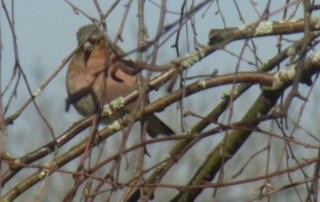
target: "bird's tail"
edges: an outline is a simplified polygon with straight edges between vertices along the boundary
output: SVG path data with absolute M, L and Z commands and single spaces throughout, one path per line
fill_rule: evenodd
M 147 129 L 147 133 L 153 138 L 154 138 L 160 135 L 169 136 L 175 134 L 175 132 L 168 126 L 156 116 L 154 114 L 152 115 L 147 117 L 146 121 L 148 122 Z

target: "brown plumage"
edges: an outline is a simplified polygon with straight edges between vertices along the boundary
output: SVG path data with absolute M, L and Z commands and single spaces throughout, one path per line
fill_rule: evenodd
M 120 69 L 128 68 L 121 60 L 115 60 L 116 56 L 107 42 L 104 34 L 92 24 L 80 28 L 77 34 L 78 43 L 82 44 L 91 33 L 94 32 L 77 52 L 72 59 L 68 68 L 66 80 L 66 86 L 70 101 L 79 113 L 85 116 L 91 115 L 99 111 L 103 105 L 121 96 L 125 96 L 138 88 L 138 85 L 136 81 L 136 76 L 125 73 Z M 151 137 L 155 137 L 159 135 L 171 135 L 175 133 L 155 115 L 151 115 L 146 118 L 148 122 L 147 132 Z M 120 117 L 129 112 L 135 108 L 136 102 L 133 102 L 125 107 L 114 116 L 109 117 L 103 121 L 109 124 L 117 118 L 114 117 Z

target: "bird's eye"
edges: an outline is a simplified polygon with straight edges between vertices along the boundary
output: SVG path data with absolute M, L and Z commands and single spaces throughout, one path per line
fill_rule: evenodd
M 90 44 L 94 45 L 98 45 L 100 42 L 100 40 L 98 39 L 90 39 L 88 40 Z

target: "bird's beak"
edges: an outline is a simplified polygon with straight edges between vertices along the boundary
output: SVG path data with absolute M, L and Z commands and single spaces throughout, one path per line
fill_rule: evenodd
M 88 42 L 86 42 L 83 44 L 83 48 L 84 52 L 89 53 L 91 53 L 92 52 L 94 47 L 93 46 L 90 42 L 86 41 Z
M 83 45 L 82 50 L 83 48 L 84 56 L 84 61 L 85 67 L 87 63 L 91 53 L 92 53 L 94 47 L 93 46 L 90 42 L 85 42 Z

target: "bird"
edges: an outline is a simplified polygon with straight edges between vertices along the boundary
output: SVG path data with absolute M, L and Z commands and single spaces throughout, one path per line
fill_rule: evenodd
M 82 45 L 73 56 L 68 66 L 66 78 L 66 85 L 68 97 L 67 100 L 67 106 L 72 104 L 74 107 L 81 115 L 86 116 L 92 115 L 101 111 L 103 105 L 107 104 L 119 97 L 125 96 L 138 89 L 138 85 L 136 75 L 128 73 L 125 69 L 132 70 L 134 69 L 127 66 L 123 61 L 119 59 L 119 50 L 122 54 L 122 49 L 116 45 L 109 42 L 105 33 L 94 24 L 88 24 L 80 28 L 77 33 L 78 45 Z M 143 119 L 143 121 L 147 121 L 147 133 L 153 138 L 162 135 L 169 136 L 174 134 L 174 131 L 157 117 L 156 115 L 152 114 Z M 113 121 L 122 116 L 133 111 L 136 107 L 137 103 L 136 101 L 126 106 L 109 117 L 103 120 L 104 123 L 109 124 Z M 148 97 L 146 94 L 146 101 L 148 102 Z

